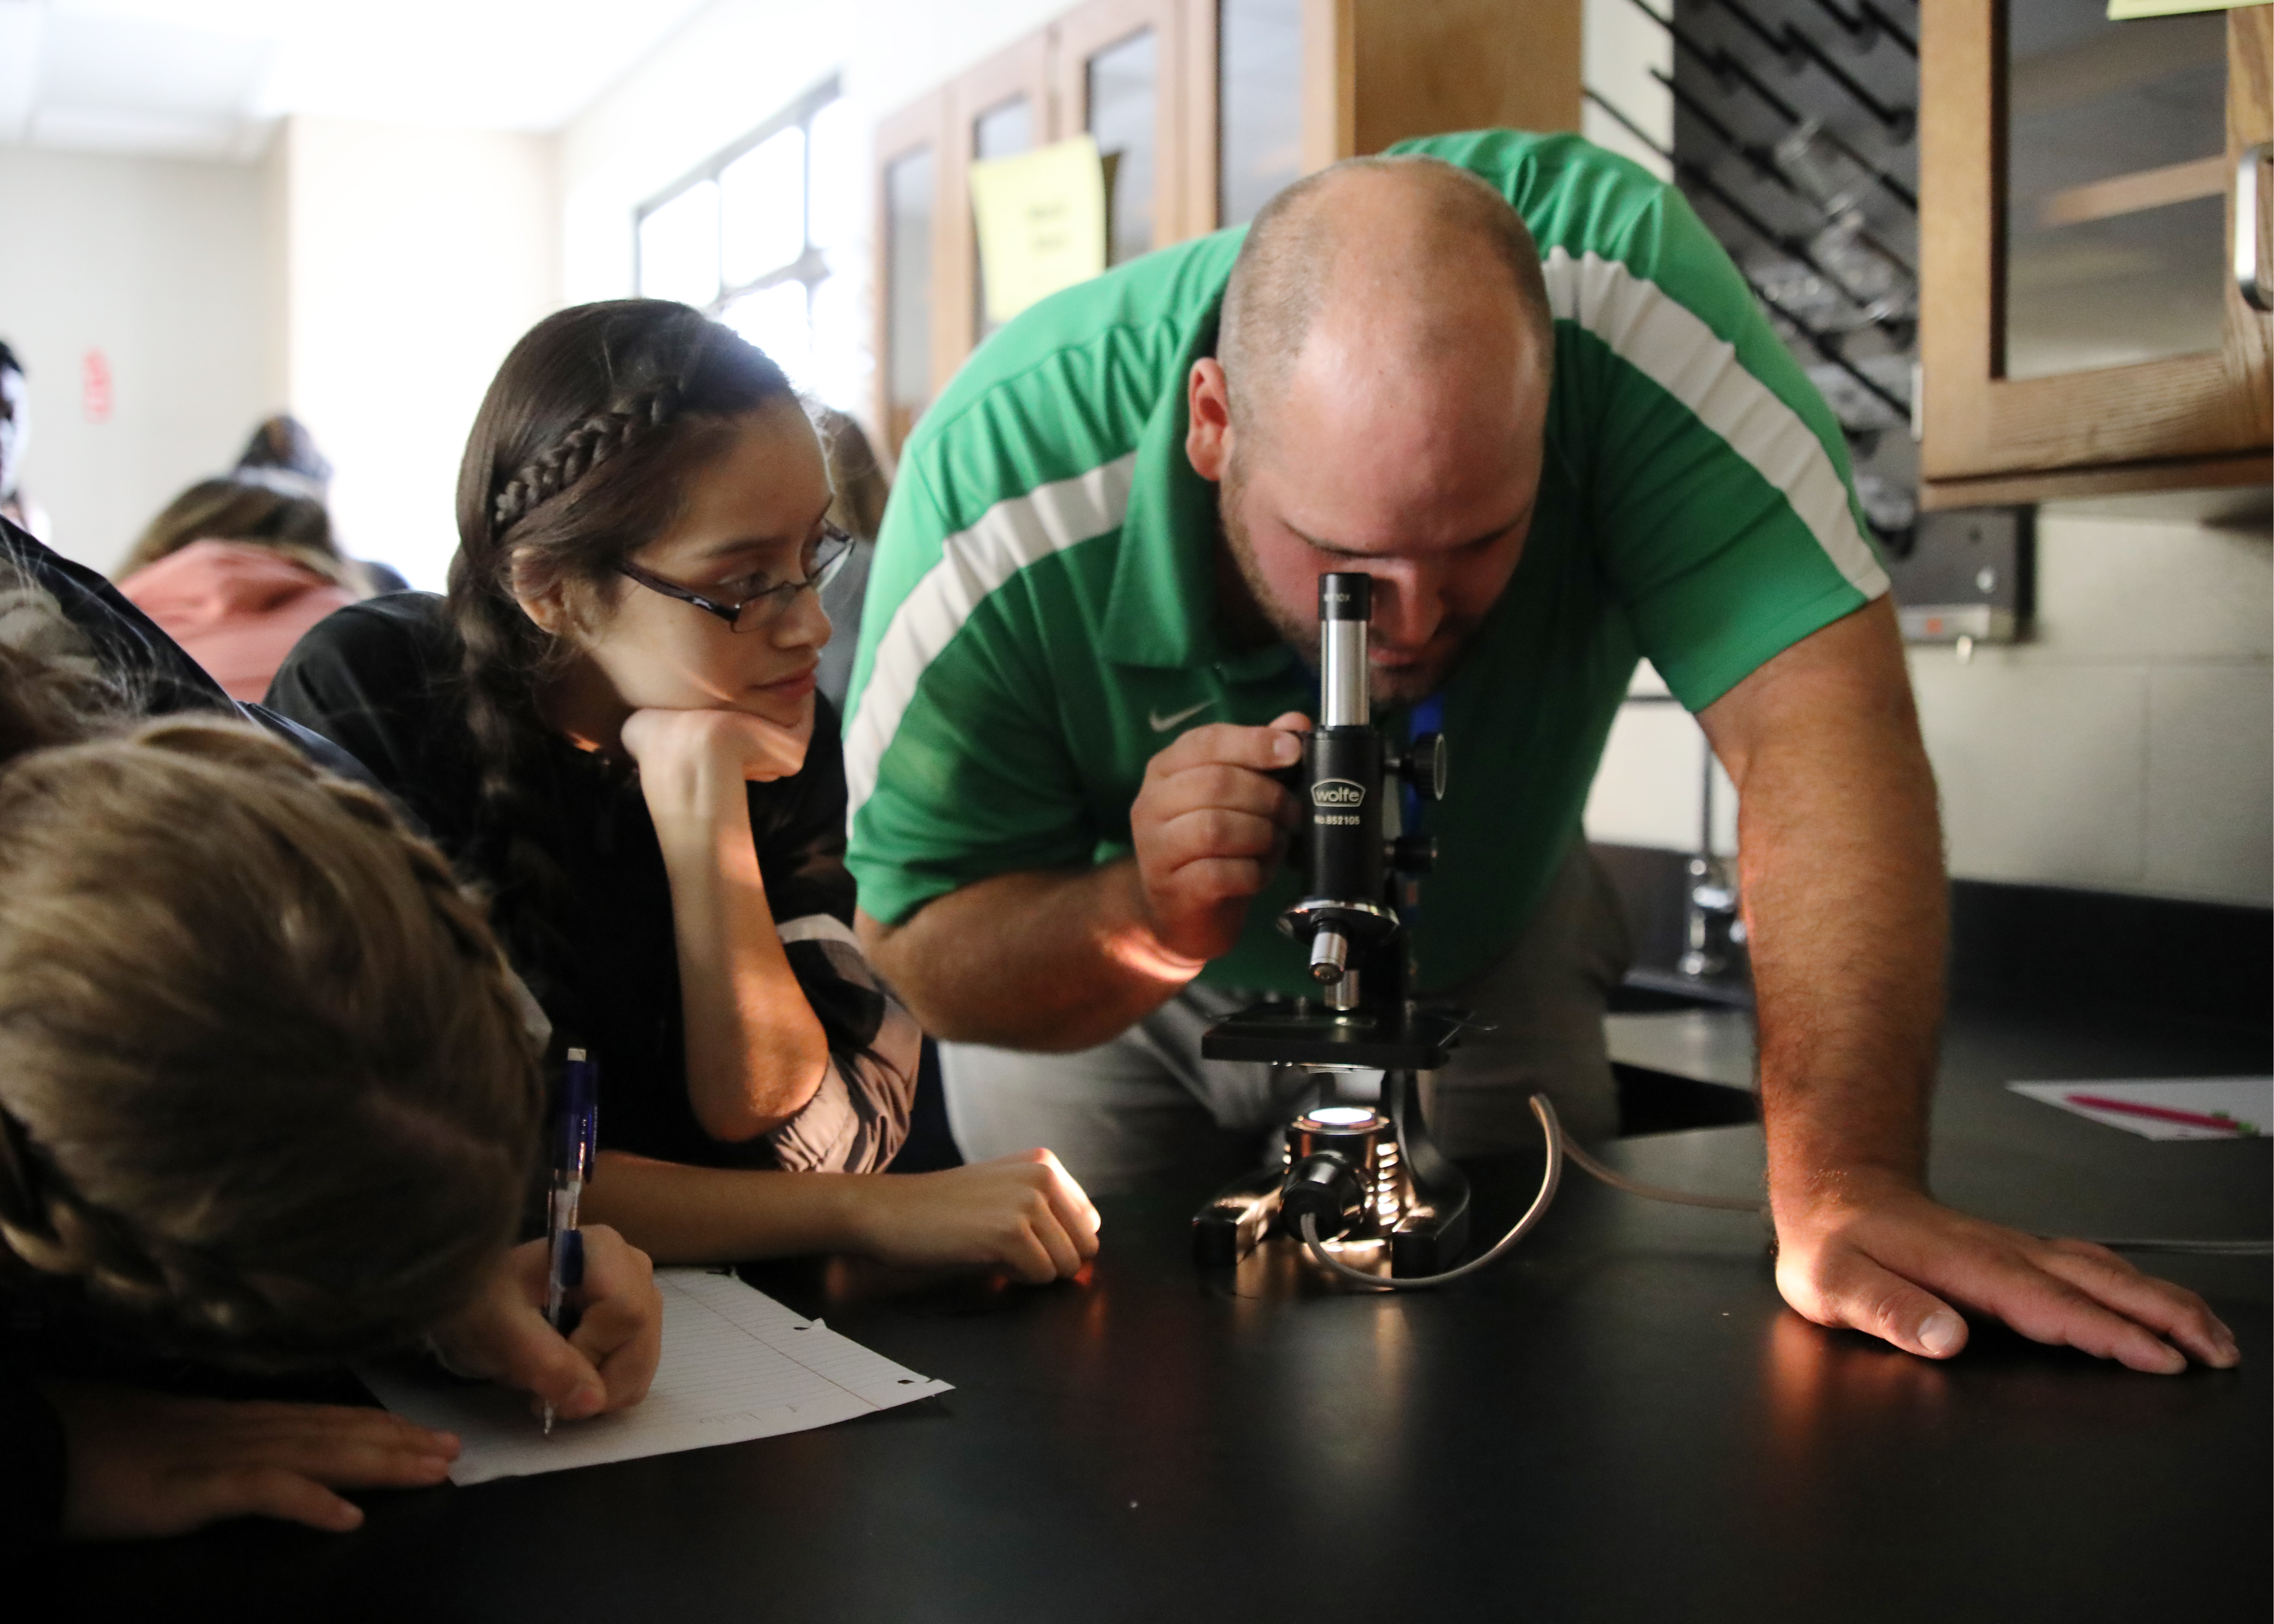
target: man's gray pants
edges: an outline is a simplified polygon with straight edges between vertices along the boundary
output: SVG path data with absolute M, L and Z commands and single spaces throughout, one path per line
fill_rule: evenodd
M 1227 1180 L 1253 1166 L 1312 1081 L 1307 1074 L 1255 1064 L 1202 1060 L 1199 1049 L 1204 1031 L 1254 998 L 1194 984 L 1117 1039 L 1071 1054 L 1036 1054 L 943 1041 L 939 1046 L 949 1124 L 964 1157 L 975 1162 L 1039 1146 L 1049 1147 L 1090 1193 L 1112 1193 L 1163 1181 L 1201 1185 Z M 1478 1025 L 1465 1031 L 1448 1065 L 1422 1078 L 1424 1110 L 1442 1149 L 1455 1157 L 1494 1154 L 1539 1141 L 1527 1099 L 1536 1090 L 1550 1096 L 1566 1134 L 1593 1143 L 1615 1134 L 1618 1109 L 1602 1031 L 1607 996 L 1625 974 L 1629 955 L 1623 917 L 1609 882 L 1581 842 L 1574 844 L 1532 919 L 1512 948 L 1488 968 L 1445 991 L 1444 1000 L 1469 1009 Z

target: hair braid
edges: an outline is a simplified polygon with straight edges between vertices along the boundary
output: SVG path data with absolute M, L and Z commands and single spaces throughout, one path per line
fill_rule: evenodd
M 500 532 L 507 530 L 533 509 L 568 490 L 590 472 L 652 431 L 666 427 L 680 410 L 680 392 L 674 383 L 664 382 L 626 399 L 607 410 L 589 416 L 538 455 L 523 462 L 501 486 L 494 500 L 491 521 Z
M 496 926 L 531 979 L 563 987 L 573 981 L 572 921 L 576 906 L 560 861 L 566 837 L 547 779 L 550 731 L 538 711 L 540 697 L 574 650 L 524 613 L 520 598 L 553 593 L 584 624 L 603 620 L 621 584 L 614 567 L 671 525 L 678 515 L 687 475 L 723 446 L 736 417 L 796 396 L 779 367 L 739 336 L 685 305 L 637 298 L 572 307 L 542 321 L 517 343 L 493 382 L 469 439 L 457 491 L 458 552 L 449 567 L 448 610 L 463 650 L 459 681 L 478 764 L 477 846 L 469 863 L 494 890 Z

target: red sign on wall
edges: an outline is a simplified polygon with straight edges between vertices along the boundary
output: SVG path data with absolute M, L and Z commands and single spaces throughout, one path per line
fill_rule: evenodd
M 113 379 L 108 358 L 100 349 L 90 349 L 84 355 L 82 364 L 82 409 L 85 420 L 91 424 L 101 425 L 109 422 L 114 404 Z

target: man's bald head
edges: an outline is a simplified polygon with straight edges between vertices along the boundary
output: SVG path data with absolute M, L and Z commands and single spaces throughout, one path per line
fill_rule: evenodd
M 1355 159 L 1298 183 L 1272 201 L 1251 229 L 1226 290 L 1216 356 L 1196 358 L 1187 376 L 1186 459 L 1201 477 L 1216 482 L 1225 554 L 1255 612 L 1299 651 L 1315 646 L 1315 581 L 1321 571 L 1362 569 L 1374 578 L 1372 688 L 1378 703 L 1410 703 L 1436 690 L 1515 574 L 1541 485 L 1554 329 L 1534 243 L 1506 199 L 1470 173 L 1427 157 Z M 1233 636 L 1249 615 L 1235 592 L 1221 600 Z
M 1552 359 L 1552 319 L 1535 244 L 1523 220 L 1505 197 L 1481 177 L 1437 158 L 1415 154 L 1352 158 L 1303 178 L 1275 196 L 1252 223 L 1223 297 L 1218 349 L 1236 426 L 1250 437 L 1266 432 L 1315 332 L 1321 327 L 1363 328 L 1384 367 L 1434 370 L 1443 357 L 1469 353 L 1493 336 L 1512 339 L 1545 386 Z

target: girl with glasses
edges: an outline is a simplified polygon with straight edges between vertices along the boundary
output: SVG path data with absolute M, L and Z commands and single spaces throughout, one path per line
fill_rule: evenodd
M 477 417 L 460 475 L 457 551 L 447 598 L 406 593 L 342 610 L 308 634 L 280 672 L 268 703 L 349 749 L 425 823 L 463 873 L 488 887 L 508 951 L 555 1025 L 555 1042 L 588 1048 L 601 1064 L 600 1158 L 586 1209 L 664 1261 L 711 1261 L 807 1252 L 862 1252 L 895 1263 L 998 1265 L 1035 1282 L 1074 1273 L 1096 1249 L 1096 1213 L 1045 1150 L 941 1173 L 877 1177 L 907 1135 L 922 1034 L 870 971 L 850 930 L 854 890 L 841 861 L 847 798 L 835 718 L 816 695 L 816 668 L 830 628 L 817 596 L 844 555 L 845 539 L 825 523 L 832 493 L 815 430 L 780 370 L 740 337 L 682 304 L 629 299 L 576 307 L 541 321 L 508 356 Z

